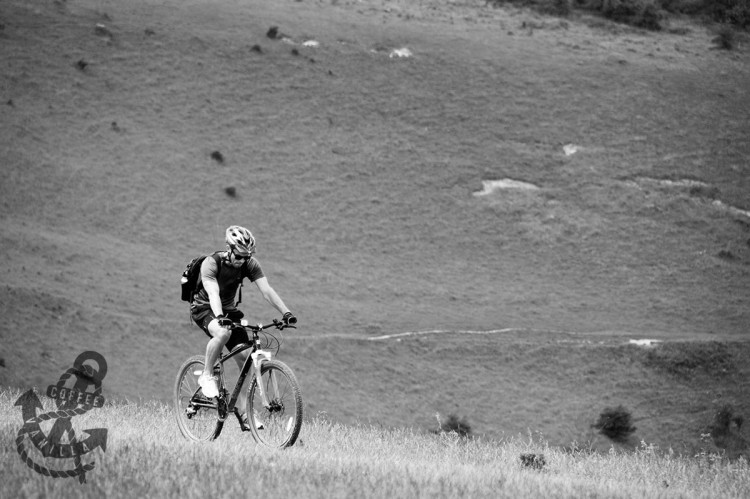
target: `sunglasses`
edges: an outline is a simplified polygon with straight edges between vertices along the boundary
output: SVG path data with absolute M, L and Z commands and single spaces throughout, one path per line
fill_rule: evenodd
M 232 254 L 235 260 L 242 261 L 246 261 L 252 258 L 255 252 L 253 252 L 248 255 L 239 255 L 233 251 L 232 250 Z

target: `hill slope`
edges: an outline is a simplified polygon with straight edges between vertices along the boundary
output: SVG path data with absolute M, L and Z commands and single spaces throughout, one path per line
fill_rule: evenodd
M 433 435 L 411 429 L 388 430 L 368 425 L 344 426 L 318 417 L 303 425 L 300 442 L 280 453 L 259 447 L 231 421 L 214 444 L 196 445 L 181 438 L 169 410 L 161 404 L 109 404 L 72 419 L 74 428 L 108 428 L 106 453 L 96 449 L 82 457 L 81 465 L 93 465 L 83 485 L 72 479 L 53 479 L 31 471 L 16 453 L 15 441 L 21 423 L 13 404 L 21 392 L 0 392 L 0 440 L 10 442 L 0 447 L 4 465 L 0 492 L 5 498 L 22 494 L 49 497 L 170 497 L 191 498 L 212 495 L 246 495 L 248 489 L 270 491 L 277 497 L 509 497 L 572 497 L 592 496 L 623 497 L 747 497 L 750 487 L 747 461 L 731 463 L 709 455 L 696 459 L 662 454 L 645 445 L 635 453 L 612 453 L 601 455 L 552 449 L 540 441 L 512 438 L 499 442 L 460 439 L 456 434 Z M 33 464 L 63 471 L 74 469 L 71 459 L 42 458 L 27 436 L 21 446 Z M 522 467 L 519 456 L 526 453 L 544 454 L 544 470 Z
M 178 274 L 193 255 L 222 247 L 222 230 L 232 222 L 249 226 L 259 239 L 261 260 L 271 282 L 300 317 L 304 335 L 315 338 L 331 334 L 350 339 L 325 345 L 341 351 L 358 377 L 376 381 L 386 357 L 354 340 L 402 331 L 515 328 L 529 332 L 527 341 L 547 341 L 534 330 L 612 334 L 616 343 L 629 338 L 745 340 L 750 317 L 750 239 L 748 54 L 712 51 L 709 33 L 695 26 L 686 37 L 601 27 L 468 3 L 350 2 L 95 2 L 88 0 L 54 3 L 35 1 L 2 3 L 0 99 L 1 207 L 2 384 L 45 386 L 60 375 L 82 349 L 102 351 L 111 363 L 107 390 L 121 396 L 167 398 L 175 369 L 186 354 L 203 350 L 204 340 L 178 299 Z M 321 411 L 348 403 L 328 367 L 296 355 L 308 348 L 300 339 L 285 351 L 301 366 Z M 533 183 L 539 190 L 501 190 L 481 197 L 482 181 L 506 178 Z M 498 389 L 478 382 L 454 397 L 461 407 Z M 267 318 L 271 312 L 247 287 L 243 300 L 252 320 Z M 431 364 L 415 353 L 412 372 L 422 377 Z M 265 36 L 270 26 L 277 26 L 295 45 Z M 389 57 L 390 50 L 406 46 L 415 54 L 409 58 Z M 477 356 L 473 346 L 454 355 L 469 363 Z M 359 403 L 337 417 L 364 417 Z M 498 339 L 491 352 L 517 348 Z M 209 156 L 218 149 L 226 159 L 220 165 Z M 565 155 L 565 144 L 578 145 L 576 154 Z M 447 364 L 447 380 L 462 377 Z M 300 45 L 305 40 L 318 40 L 319 48 Z

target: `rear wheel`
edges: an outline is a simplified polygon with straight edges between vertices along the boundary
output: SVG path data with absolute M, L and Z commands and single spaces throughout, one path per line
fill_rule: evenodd
M 246 411 L 251 432 L 257 442 L 270 447 L 281 448 L 288 447 L 294 444 L 299 434 L 302 425 L 303 407 L 300 388 L 293 372 L 286 364 L 276 360 L 271 360 L 262 363 L 260 380 L 254 376 L 249 388 Z M 269 403 L 268 408 L 264 405 L 259 387 L 259 382 L 263 386 Z
M 187 438 L 194 441 L 209 441 L 217 437 L 220 430 L 217 407 L 217 399 L 205 397 L 198 383 L 198 377 L 202 374 L 204 367 L 204 356 L 194 356 L 185 361 L 179 370 L 175 384 L 174 399 L 177 423 L 182 434 Z

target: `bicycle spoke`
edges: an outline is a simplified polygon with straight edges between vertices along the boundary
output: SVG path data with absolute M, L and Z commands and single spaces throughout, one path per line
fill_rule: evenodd
M 197 380 L 203 369 L 203 362 L 201 357 L 192 357 L 182 367 L 178 375 L 175 387 L 175 408 L 178 425 L 183 435 L 189 439 L 199 441 L 214 439 L 217 428 L 218 415 L 216 401 L 204 397 Z
M 286 447 L 293 444 L 297 437 L 301 426 L 302 412 L 302 404 L 300 392 L 296 379 L 290 369 L 282 363 L 277 361 L 271 361 L 264 364 L 263 371 L 260 381 L 256 378 L 250 388 L 248 399 L 248 413 L 253 415 L 254 421 L 251 428 L 254 437 L 259 442 L 272 447 Z M 261 397 L 259 383 L 261 383 L 266 393 L 269 405 L 265 406 Z

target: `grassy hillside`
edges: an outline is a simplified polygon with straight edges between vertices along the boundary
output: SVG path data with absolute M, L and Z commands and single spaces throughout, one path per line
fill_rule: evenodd
M 204 497 L 208 495 L 247 495 L 249 490 L 262 490 L 280 497 L 458 497 L 746 497 L 750 490 L 747 461 L 729 463 L 707 453 L 696 458 L 681 458 L 644 445 L 634 453 L 588 454 L 584 452 L 565 453 L 534 439 L 510 438 L 500 442 L 460 439 L 455 433 L 435 435 L 411 429 L 388 430 L 368 425 L 346 426 L 315 417 L 303 426 L 302 441 L 288 450 L 274 452 L 256 447 L 252 439 L 231 424 L 214 444 L 196 445 L 181 439 L 168 409 L 160 404 L 108 405 L 75 418 L 77 428 L 109 428 L 106 452 L 96 451 L 83 457 L 82 464 L 94 463 L 95 468 L 87 473 L 84 486 L 73 479 L 54 479 L 37 474 L 24 464 L 10 445 L 0 446 L 4 465 L 0 493 L 3 497 L 28 496 L 59 497 Z M 20 425 L 11 406 L 20 391 L 0 393 L 0 439 L 13 440 Z M 521 454 L 543 454 L 545 463 L 542 470 L 522 467 Z M 52 469 L 72 468 L 70 460 L 48 459 L 45 465 Z M 28 441 L 28 455 L 39 463 L 44 462 Z
M 691 455 L 700 445 L 700 434 L 709 432 L 716 410 L 729 403 L 738 414 L 750 414 L 748 354 L 747 342 L 676 342 L 645 349 L 605 335 L 582 336 L 543 332 L 510 332 L 491 334 L 413 336 L 384 341 L 322 340 L 305 342 L 305 347 L 284 350 L 283 357 L 300 373 L 314 373 L 325 365 L 325 383 L 303 378 L 301 382 L 308 409 L 314 413 L 322 411 L 345 421 L 429 429 L 435 427 L 435 413 L 465 417 L 475 434 L 493 438 L 539 431 L 551 445 L 567 446 L 574 442 L 600 450 L 607 450 L 614 444 L 591 427 L 604 409 L 622 405 L 632 412 L 637 430 L 631 439 L 616 447 L 631 449 L 642 440 Z M 374 373 L 355 377 L 350 373 Z
M 5 0 L 0 6 L 0 152 L 1 356 L 0 385 L 45 387 L 56 380 L 83 349 L 103 352 L 110 365 L 104 392 L 121 397 L 166 398 L 182 358 L 203 351 L 205 340 L 178 298 L 178 274 L 195 254 L 221 248 L 223 229 L 233 222 L 249 226 L 259 239 L 259 257 L 271 282 L 301 319 L 298 335 L 288 335 L 282 353 L 300 374 L 310 406 L 338 420 L 427 425 L 435 411 L 464 413 L 482 434 L 542 430 L 560 442 L 587 437 L 591 420 L 608 403 L 631 405 L 647 437 L 689 441 L 724 401 L 747 411 L 747 326 L 750 322 L 750 165 L 750 76 L 747 51 L 715 51 L 710 30 L 691 24 L 686 35 L 648 32 L 575 18 L 565 21 L 514 8 L 485 8 L 484 2 L 136 1 L 79 0 L 63 2 Z M 644 352 L 625 345 L 631 337 L 686 342 L 697 356 L 719 340 L 732 364 L 731 379 L 711 370 L 682 379 L 643 364 Z M 367 338 L 412 331 L 507 330 L 513 335 L 424 335 L 376 342 Z M 536 185 L 536 190 L 503 189 L 481 196 L 482 181 L 507 178 Z M 272 311 L 246 286 L 243 301 L 251 320 L 269 319 Z M 391 50 L 406 47 L 415 54 L 409 58 L 388 57 Z M 288 41 L 265 36 L 276 25 Z M 222 152 L 222 164 L 210 158 L 213 151 Z

